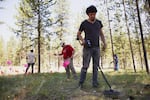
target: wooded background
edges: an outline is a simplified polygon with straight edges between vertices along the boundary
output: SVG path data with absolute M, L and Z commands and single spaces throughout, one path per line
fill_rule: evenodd
M 43 68 L 51 66 L 57 66 L 57 67 L 61 66 L 61 62 L 62 58 L 60 57 L 56 57 L 52 54 L 61 52 L 60 42 L 64 40 L 67 44 L 71 44 L 75 49 L 74 65 L 82 67 L 82 48 L 76 39 L 76 35 L 80 24 L 83 20 L 87 19 L 87 16 L 85 12 L 86 8 L 83 9 L 82 13 L 78 13 L 76 16 L 72 16 L 69 8 L 70 4 L 69 4 L 68 0 L 20 0 L 19 5 L 17 9 L 18 13 L 16 16 L 16 22 L 17 28 L 10 28 L 14 33 L 17 37 L 11 37 L 9 41 L 6 44 L 1 36 L 0 39 L 0 66 L 7 66 L 6 60 L 10 60 L 13 62 L 13 66 L 22 66 L 25 61 L 26 55 L 30 49 L 34 49 L 37 58 L 36 65 L 38 69 L 39 74 Z M 134 72 L 137 72 L 137 70 L 146 70 L 149 74 L 149 66 L 148 61 L 150 61 L 150 1 L 148 0 L 94 0 L 98 4 L 94 6 L 96 6 L 98 10 L 97 14 L 97 18 L 101 20 L 103 24 L 103 28 L 107 43 L 107 49 L 104 53 L 101 49 L 101 64 L 102 68 L 112 68 L 114 65 L 110 63 L 113 61 L 113 54 L 117 54 L 119 61 L 119 67 L 123 69 L 133 69 Z M 3 24 L 3 21 L 0 21 L 0 24 Z M 1 0 L 0 2 L 6 2 Z

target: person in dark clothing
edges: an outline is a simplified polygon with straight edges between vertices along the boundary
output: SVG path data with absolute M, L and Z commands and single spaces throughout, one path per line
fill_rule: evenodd
M 77 31 L 77 36 L 79 40 L 80 42 L 81 40 L 81 44 L 83 47 L 83 65 L 81 69 L 80 79 L 79 81 L 79 85 L 82 89 L 83 85 L 83 84 L 86 78 L 87 69 L 88 69 L 91 57 L 92 57 L 93 63 L 93 76 L 92 81 L 93 87 L 97 87 L 99 83 L 98 82 L 98 70 L 100 55 L 100 48 L 99 44 L 100 36 L 103 43 L 103 50 L 105 50 L 106 46 L 106 44 L 102 29 L 103 26 L 101 21 L 97 19 L 96 20 L 96 16 L 97 10 L 95 6 L 92 5 L 90 6 L 86 9 L 86 14 L 87 14 L 89 18 L 83 21 L 80 26 L 78 33 Z M 84 30 L 85 35 L 84 39 L 81 35 L 81 34 Z
M 114 70 L 117 71 L 119 70 L 118 57 L 115 53 L 114 55 Z

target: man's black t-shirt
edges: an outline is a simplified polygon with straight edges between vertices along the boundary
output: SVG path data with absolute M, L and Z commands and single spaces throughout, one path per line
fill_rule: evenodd
M 84 31 L 85 35 L 85 41 L 88 40 L 90 40 L 92 47 L 99 47 L 99 42 L 100 30 L 103 26 L 101 22 L 101 21 L 96 19 L 94 23 L 89 22 L 88 20 L 84 20 L 81 24 L 79 30 L 80 32 Z

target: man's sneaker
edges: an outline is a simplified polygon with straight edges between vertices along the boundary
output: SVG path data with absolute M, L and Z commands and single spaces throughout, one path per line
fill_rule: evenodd
M 93 83 L 93 88 L 97 88 L 99 85 L 99 83 L 95 83 L 94 85 Z
M 99 86 L 97 85 L 93 85 L 93 88 L 97 88 Z
M 83 83 L 79 83 L 79 88 L 82 89 L 83 87 Z

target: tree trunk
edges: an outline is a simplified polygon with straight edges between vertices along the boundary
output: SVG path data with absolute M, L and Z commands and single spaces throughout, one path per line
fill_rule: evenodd
M 49 51 L 48 55 L 49 59 L 49 66 L 51 66 L 51 56 Z
M 131 40 L 129 27 L 127 21 L 127 17 L 125 5 L 125 1 L 123 0 L 124 12 L 126 24 L 127 30 L 129 41 L 131 53 L 132 59 L 134 70 L 135 73 L 136 71 L 136 70 L 134 58 L 132 46 Z
M 114 51 L 113 40 L 111 28 L 110 21 L 109 12 L 107 4 L 107 0 L 106 1 L 106 6 L 108 18 L 109 27 L 110 35 L 111 43 L 112 53 L 113 63 L 115 67 L 114 58 Z
M 41 40 L 40 42 L 41 34 L 41 22 L 40 9 L 40 4 L 38 7 L 38 30 L 37 28 L 38 34 L 38 73 L 40 73 L 40 69 L 41 65 L 40 67 L 41 63 L 40 61 L 41 61 L 40 57 L 41 59 L 40 54 L 40 47 L 41 49 L 40 44 Z M 41 2 L 38 0 L 38 4 Z
M 138 48 L 139 49 L 140 61 L 141 61 L 141 67 L 143 71 L 143 60 L 142 60 L 142 53 L 141 52 L 140 42 L 139 45 L 138 44 L 139 48 Z M 139 39 L 139 38 L 138 38 Z M 139 40 L 138 40 L 139 41 Z
M 143 33 L 141 21 L 139 9 L 138 2 L 138 0 L 136 0 L 136 5 L 138 17 L 140 30 L 141 37 L 143 50 L 144 57 L 146 69 L 146 70 L 149 75 L 149 68 L 148 63 L 146 50 L 145 46 Z
M 101 60 L 100 58 L 101 62 L 101 67 L 103 70 L 103 55 L 101 55 Z
M 123 62 L 122 60 L 123 64 L 123 68 L 126 69 L 126 59 L 124 46 L 122 43 L 123 54 L 122 52 L 123 56 Z
M 138 45 L 138 49 L 140 57 L 140 61 L 142 70 L 143 70 L 143 65 L 142 58 L 141 49 L 140 45 L 141 45 L 139 41 L 140 41 L 139 35 L 138 32 L 136 25 L 135 15 L 132 8 L 131 7 L 130 0 L 129 2 L 130 10 L 132 14 L 132 18 L 134 22 L 134 25 L 136 33 L 137 42 L 136 42 Z M 133 0 L 132 3 L 133 5 Z
M 23 18 L 21 29 L 22 33 L 21 38 L 21 48 L 20 52 L 22 52 L 18 54 L 20 54 L 20 65 L 21 67 L 22 54 L 23 48 L 24 42 L 23 44 L 24 40 L 23 42 L 24 34 L 24 20 Z

